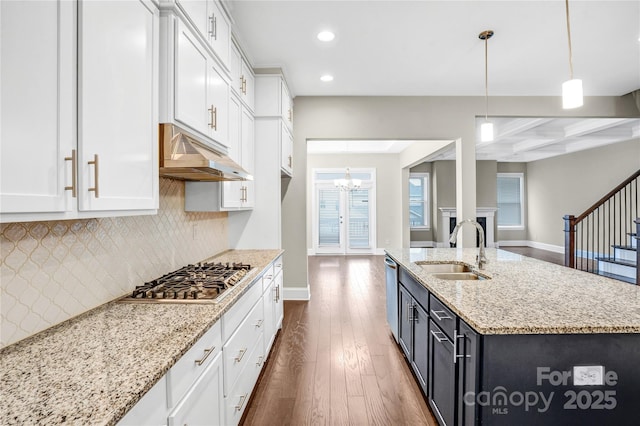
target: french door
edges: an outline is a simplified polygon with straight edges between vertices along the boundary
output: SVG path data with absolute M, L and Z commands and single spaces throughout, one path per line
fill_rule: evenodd
M 363 175 L 361 187 L 357 189 L 346 191 L 336 188 L 330 176 L 335 176 L 336 173 L 316 171 L 314 206 L 314 249 L 317 254 L 349 254 L 358 253 L 367 254 L 374 253 L 376 245 L 375 240 L 375 182 L 372 177 L 373 172 L 363 173 L 351 173 L 354 177 Z M 344 176 L 344 170 L 337 175 L 339 179 Z

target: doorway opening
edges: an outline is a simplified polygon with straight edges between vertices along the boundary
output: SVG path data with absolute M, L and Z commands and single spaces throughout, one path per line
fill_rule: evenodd
M 350 169 L 351 178 L 361 180 L 360 188 L 342 189 L 336 186 L 335 180 L 344 178 L 347 168 L 332 168 L 330 169 L 313 169 L 313 195 L 312 199 L 313 219 L 313 249 L 316 254 L 373 254 L 377 246 L 376 241 L 376 174 L 374 168 L 362 168 Z

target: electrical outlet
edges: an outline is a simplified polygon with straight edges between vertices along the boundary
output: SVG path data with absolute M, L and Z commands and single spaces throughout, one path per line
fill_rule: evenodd
M 573 366 L 573 382 L 574 386 L 595 386 L 604 384 L 604 366 Z

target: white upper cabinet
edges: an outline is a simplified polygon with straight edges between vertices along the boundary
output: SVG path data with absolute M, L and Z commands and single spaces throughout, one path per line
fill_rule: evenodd
M 231 86 L 235 93 L 239 96 L 250 111 L 254 111 L 255 107 L 255 78 L 251 68 L 236 45 L 232 42 L 231 47 L 230 62 Z
M 0 155 L 0 206 L 3 213 L 48 212 L 64 212 L 73 209 L 71 190 L 65 192 L 65 187 L 72 185 L 72 162 L 64 160 L 76 149 L 75 130 L 75 104 L 74 93 L 75 75 L 73 59 L 74 37 L 73 4 L 65 1 L 35 1 L 31 2 L 1 1 L 0 6 L 1 32 L 0 89 L 1 98 Z
M 187 19 L 192 22 L 196 30 L 205 42 L 211 49 L 224 68 L 229 69 L 230 51 L 230 24 L 218 1 L 208 0 L 175 0 L 186 15 Z
M 80 210 L 108 210 L 155 209 L 158 203 L 157 114 L 158 11 L 150 1 L 128 0 L 113 2 L 80 2 L 78 14 L 79 23 L 78 78 L 78 136 L 79 142 L 78 167 L 80 171 L 79 194 Z
M 2 22 L 1 79 L 2 106 L 0 150 L 2 180 L 0 205 L 2 222 L 66 219 L 155 213 L 158 203 L 157 121 L 158 11 L 150 1 L 127 0 L 116 2 L 74 2 L 70 1 L 0 2 L 0 13 Z
M 288 128 L 284 122 L 281 127 L 281 170 L 282 174 L 288 176 L 292 176 L 293 172 L 293 138 Z
M 199 135 L 214 149 L 223 151 L 227 149 L 229 129 L 229 87 L 228 78 L 211 55 L 203 46 L 191 29 L 177 16 L 170 13 L 161 15 L 161 31 L 164 43 L 161 47 L 160 122 L 176 122 Z
M 257 74 L 256 79 L 260 83 L 256 83 L 255 94 L 255 112 L 256 116 L 265 117 L 281 117 L 291 131 L 293 127 L 293 103 L 286 83 L 280 74 Z

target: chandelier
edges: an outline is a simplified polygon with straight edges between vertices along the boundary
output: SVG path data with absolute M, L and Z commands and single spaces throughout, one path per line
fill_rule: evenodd
M 343 191 L 354 191 L 360 188 L 362 183 L 361 179 L 351 179 L 350 169 L 346 167 L 345 177 L 341 179 L 335 179 L 334 181 L 335 187 Z

